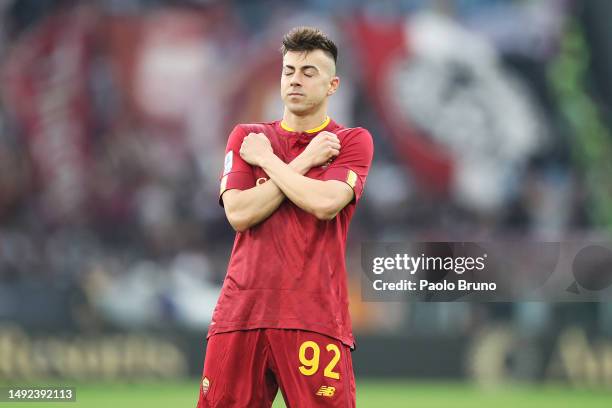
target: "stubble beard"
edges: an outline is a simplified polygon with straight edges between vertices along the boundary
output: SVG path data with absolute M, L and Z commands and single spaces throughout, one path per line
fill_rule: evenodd
M 318 103 L 314 104 L 301 104 L 297 105 L 297 104 L 293 105 L 289 103 L 285 103 L 285 107 L 293 114 L 297 116 L 307 116 L 315 112 L 319 109 L 323 102 L 322 100 Z

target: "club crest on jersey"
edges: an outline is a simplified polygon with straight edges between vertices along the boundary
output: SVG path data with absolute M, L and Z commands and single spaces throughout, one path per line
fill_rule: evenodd
M 204 396 L 208 393 L 210 386 L 210 380 L 206 377 L 205 376 L 202 382 L 202 393 Z
M 233 152 L 231 149 L 226 155 L 224 161 L 224 170 L 223 175 L 225 175 L 229 173 L 232 169 L 233 163 Z

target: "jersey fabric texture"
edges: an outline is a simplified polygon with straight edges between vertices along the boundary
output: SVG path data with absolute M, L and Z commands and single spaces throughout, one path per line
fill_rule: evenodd
M 371 134 L 363 128 L 346 128 L 328 119 L 321 127 L 309 132 L 295 132 L 283 127 L 280 121 L 237 125 L 231 133 L 227 145 L 223 173 L 221 178 L 220 203 L 224 192 L 230 189 L 248 189 L 268 180 L 267 174 L 260 168 L 249 165 L 240 156 L 239 152 L 244 137 L 250 133 L 264 133 L 270 141 L 274 152 L 284 163 L 289 163 L 299 155 L 320 131 L 330 131 L 338 136 L 341 146 L 340 153 L 330 164 L 311 168 L 304 176 L 319 180 L 336 180 L 347 183 L 354 191 L 354 199 L 331 220 L 321 220 L 301 209 L 286 199 L 271 216 L 259 224 L 236 234 L 226 276 L 207 337 L 220 333 L 261 328 L 296 329 L 316 332 L 339 340 L 349 347 L 354 347 L 348 304 L 347 281 L 345 262 L 345 249 L 348 226 L 363 191 L 373 154 L 373 144 Z

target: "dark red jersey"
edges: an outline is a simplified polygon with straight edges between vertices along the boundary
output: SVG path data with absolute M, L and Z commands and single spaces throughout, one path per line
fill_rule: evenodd
M 286 199 L 270 217 L 246 231 L 237 233 L 222 290 L 213 317 L 208 336 L 223 332 L 261 328 L 301 329 L 316 332 L 335 338 L 353 348 L 354 343 L 348 307 L 347 280 L 345 262 L 345 247 L 349 224 L 362 193 L 373 155 L 373 142 L 370 133 L 362 128 L 346 128 L 328 119 L 322 126 L 307 132 L 294 132 L 281 125 L 280 121 L 256 124 L 237 125 L 229 136 L 221 185 L 220 194 L 229 189 L 248 189 L 269 178 L 261 168 L 251 166 L 240 157 L 239 151 L 244 137 L 250 133 L 264 133 L 270 141 L 275 154 L 287 164 L 302 152 L 314 136 L 324 130 L 337 134 L 341 145 L 340 153 L 329 165 L 314 167 L 304 175 L 310 178 L 321 180 L 337 180 L 348 183 L 354 190 L 355 199 L 331 220 L 323 221 L 304 211 Z

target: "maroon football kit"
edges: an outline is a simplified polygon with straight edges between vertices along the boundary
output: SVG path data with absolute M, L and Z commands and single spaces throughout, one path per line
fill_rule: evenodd
M 237 331 L 217 334 L 209 338 L 201 386 L 198 408 L 210 407 L 221 408 L 271 408 L 279 387 L 289 408 L 326 407 L 348 408 L 355 407 L 355 386 L 350 349 L 340 341 L 312 331 L 283 329 L 253 329 L 245 331 Z
M 270 180 L 264 171 L 245 162 L 239 153 L 243 139 L 250 133 L 264 133 L 271 143 L 274 152 L 284 163 L 291 163 L 320 131 L 335 133 L 341 144 L 340 154 L 327 164 L 311 168 L 304 176 L 319 180 L 336 180 L 347 183 L 354 191 L 354 199 L 331 220 L 320 220 L 300 208 L 287 199 L 264 221 L 242 232 L 237 233 L 223 286 L 208 333 L 209 340 L 198 407 L 271 406 L 267 399 L 279 386 L 290 406 L 354 406 L 354 383 L 349 350 L 354 347 L 348 303 L 345 249 L 348 226 L 362 193 L 373 155 L 372 136 L 364 128 L 345 128 L 328 118 L 320 127 L 304 132 L 294 132 L 279 121 L 237 125 L 229 136 L 221 180 L 220 203 L 224 192 L 231 189 L 245 190 Z

